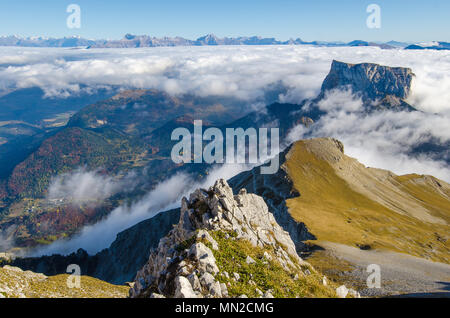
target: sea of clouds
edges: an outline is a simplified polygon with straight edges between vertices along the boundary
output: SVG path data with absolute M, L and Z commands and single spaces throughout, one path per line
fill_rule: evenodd
M 47 199 L 52 200 L 60 200 L 60 199 L 73 201 L 75 204 L 106 199 L 110 197 L 123 189 L 128 188 L 133 186 L 133 175 L 131 174 L 125 178 L 118 180 L 106 175 L 101 174 L 97 171 L 90 171 L 85 168 L 87 167 L 79 167 L 77 170 L 59 175 L 55 176 L 51 181 L 48 190 Z
M 199 96 L 222 96 L 238 98 L 252 105 L 260 105 L 269 86 L 280 85 L 285 88 L 276 98 L 281 102 L 299 103 L 306 98 L 313 98 L 319 93 L 322 82 L 328 72 L 333 59 L 351 63 L 369 62 L 392 66 L 410 67 L 416 75 L 408 102 L 423 112 L 385 112 L 368 115 L 362 111 L 362 102 L 349 91 L 336 91 L 329 93 L 319 106 L 328 112 L 311 130 L 305 130 L 301 125 L 290 132 L 290 141 L 306 137 L 335 137 L 344 142 L 347 154 L 356 158 L 366 165 L 390 170 L 398 174 L 411 173 L 431 174 L 450 182 L 450 169 L 445 161 L 427 156 L 414 156 L 409 154 L 416 144 L 432 139 L 444 143 L 450 141 L 450 51 L 381 50 L 375 47 L 347 47 L 335 48 L 299 46 L 221 46 L 217 47 L 184 47 L 128 49 L 58 49 L 0 48 L 0 91 L 38 86 L 45 91 L 47 98 L 61 98 L 98 87 L 117 86 L 131 88 L 158 88 L 174 95 L 187 93 Z M 130 206 L 122 206 L 113 211 L 106 221 L 84 228 L 79 235 L 70 241 L 62 241 L 40 250 L 39 254 L 58 252 L 71 252 L 81 247 L 93 253 L 108 246 L 118 232 L 163 210 L 179 205 L 180 198 L 199 186 L 186 175 L 177 175 L 162 183 L 140 201 Z M 100 199 L 118 190 L 121 185 L 94 172 L 79 170 L 73 174 L 54 179 L 50 193 L 55 198 L 70 193 L 80 193 L 85 191 L 76 187 L 81 179 L 85 189 L 92 188 Z M 224 166 L 214 172 L 203 186 L 209 185 L 218 177 L 227 178 L 249 167 L 232 167 Z M 109 185 L 107 190 L 97 187 L 103 183 Z
M 433 175 L 450 183 L 450 167 L 444 159 L 428 155 L 414 155 L 414 149 L 422 143 L 429 141 L 444 144 L 450 140 L 450 114 L 445 112 L 438 114 L 425 112 L 391 111 L 378 112 L 367 114 L 363 106 L 362 100 L 349 91 L 335 90 L 326 94 L 325 98 L 319 102 L 319 108 L 328 112 L 310 128 L 300 125 L 291 130 L 288 139 L 288 143 L 301 139 L 313 137 L 335 137 L 345 144 L 345 153 L 350 156 L 356 158 L 367 166 L 386 169 L 390 170 L 398 174 L 404 174 L 415 173 Z
M 94 254 L 109 246 L 115 239 L 118 233 L 142 221 L 152 217 L 163 211 L 167 211 L 180 206 L 181 199 L 190 195 L 195 189 L 202 188 L 207 188 L 213 185 L 217 179 L 222 178 L 228 179 L 242 171 L 252 167 L 246 165 L 230 164 L 215 168 L 211 171 L 206 179 L 202 182 L 195 182 L 190 175 L 183 173 L 179 173 L 158 184 L 155 188 L 138 201 L 128 205 L 123 205 L 118 207 L 111 212 L 106 219 L 95 224 L 86 226 L 74 237 L 68 240 L 60 240 L 50 245 L 32 251 L 30 255 L 36 256 L 45 255 L 60 254 L 67 255 L 83 247 L 89 254 Z
M 234 97 L 250 101 L 261 98 L 268 86 L 279 83 L 288 88 L 288 92 L 280 97 L 281 101 L 296 102 L 316 96 L 333 59 L 351 63 L 370 62 L 393 66 L 411 67 L 416 75 L 410 100 L 416 107 L 426 111 L 439 112 L 450 109 L 450 79 L 448 75 L 450 71 L 450 51 L 382 50 L 376 47 L 343 47 L 335 48 L 304 46 L 220 46 L 218 47 L 176 47 L 125 49 L 66 49 L 44 48 L 16 48 L 4 47 L 0 48 L 0 91 L 38 86 L 45 90 L 48 97 L 64 97 L 84 89 L 88 90 L 109 85 L 142 88 L 157 88 L 173 94 L 192 93 L 201 96 L 217 95 Z M 88 88 L 79 87 L 84 83 Z

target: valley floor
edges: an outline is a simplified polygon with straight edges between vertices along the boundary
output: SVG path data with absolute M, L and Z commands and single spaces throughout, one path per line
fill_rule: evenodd
M 450 265 L 432 261 L 396 252 L 376 250 L 363 250 L 341 244 L 321 241 L 317 250 L 306 260 L 332 279 L 350 282 L 356 287 L 363 297 L 367 296 L 420 297 L 450 297 Z M 366 281 L 370 273 L 366 273 L 368 264 L 376 264 L 380 266 L 381 272 L 381 289 L 367 288 Z

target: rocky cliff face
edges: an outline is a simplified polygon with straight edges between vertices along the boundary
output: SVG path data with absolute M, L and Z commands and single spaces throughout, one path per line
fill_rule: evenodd
M 146 263 L 151 249 L 157 247 L 160 239 L 167 234 L 178 221 L 180 213 L 179 209 L 174 209 L 155 216 L 119 233 L 114 241 L 109 248 L 98 253 L 93 257 L 98 259 L 98 263 L 93 276 L 114 284 L 122 284 L 133 280 L 138 270 Z
M 162 238 L 157 249 L 153 250 L 146 265 L 137 274 L 134 286 L 130 291 L 130 297 L 230 297 L 239 296 L 260 297 L 317 296 L 335 296 L 334 289 L 323 285 L 322 278 L 305 262 L 297 255 L 295 247 L 288 233 L 279 226 L 262 198 L 254 194 L 248 194 L 244 188 L 235 196 L 226 181 L 220 180 L 208 190 L 200 189 L 191 194 L 189 199 L 182 198 L 180 221 L 166 237 Z
M 389 67 L 371 63 L 351 64 L 333 60 L 330 71 L 322 84 L 321 97 L 328 91 L 335 89 L 341 89 L 350 88 L 354 93 L 361 94 L 363 101 L 380 101 L 384 104 L 393 107 L 403 106 L 403 108 L 411 107 L 404 102 L 411 92 L 411 85 L 414 75 L 411 69 L 400 67 Z
M 291 146 L 278 155 L 279 158 L 280 168 L 275 174 L 260 174 L 260 167 L 256 167 L 251 170 L 243 172 L 230 179 L 229 183 L 235 192 L 243 188 L 247 190 L 249 193 L 253 193 L 262 197 L 268 206 L 269 211 L 273 214 L 276 220 L 280 226 L 289 233 L 299 253 L 307 249 L 304 241 L 316 239 L 303 222 L 296 221 L 290 214 L 286 205 L 286 200 L 300 196 L 300 193 L 295 189 L 292 181 L 287 172 L 284 164 L 286 160 L 286 154 L 290 152 Z

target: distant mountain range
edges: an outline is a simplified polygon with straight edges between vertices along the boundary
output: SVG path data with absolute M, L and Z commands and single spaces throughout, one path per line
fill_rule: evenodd
M 412 50 L 422 50 L 426 49 L 439 50 L 450 50 L 450 43 L 446 42 L 433 42 L 431 43 L 415 44 L 405 47 L 405 49 Z
M 441 50 L 450 48 L 450 44 L 445 42 L 433 42 L 432 45 L 427 45 L 393 41 L 383 43 L 358 40 L 347 42 L 304 41 L 300 38 L 281 41 L 274 38 L 266 38 L 258 36 L 244 37 L 228 37 L 220 38 L 212 34 L 205 35 L 195 40 L 192 40 L 181 37 L 165 37 L 159 38 L 146 35 L 140 35 L 126 34 L 121 40 L 91 40 L 75 36 L 71 37 L 57 38 L 34 37 L 6 36 L 0 37 L 0 46 L 39 47 L 76 47 L 99 48 L 129 48 L 152 47 L 194 46 L 240 45 L 306 45 L 336 47 L 374 46 L 384 49 L 404 48 L 411 49 L 434 49 Z

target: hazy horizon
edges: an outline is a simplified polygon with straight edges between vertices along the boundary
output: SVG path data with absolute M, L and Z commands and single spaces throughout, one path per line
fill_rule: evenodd
M 24 0 L 0 3 L 0 23 L 2 35 L 6 36 L 15 34 L 25 37 L 39 36 L 57 38 L 75 36 L 91 39 L 120 39 L 127 33 L 139 35 L 143 34 L 159 37 L 173 37 L 178 36 L 189 39 L 194 39 L 206 34 L 214 34 L 219 37 L 258 36 L 278 39 L 284 41 L 294 38 L 300 38 L 305 41 L 343 41 L 362 40 L 374 42 L 400 41 L 407 42 L 450 41 L 447 31 L 450 27 L 450 23 L 446 14 L 450 9 L 450 2 L 442 0 L 427 1 L 411 0 L 406 5 L 401 1 L 364 1 L 356 0 L 338 1 L 325 0 L 313 2 L 284 0 L 278 1 L 257 1 L 250 0 L 243 2 L 233 0 L 223 3 L 198 0 L 187 2 L 172 0 L 163 2 L 130 0 L 125 3 L 118 1 L 63 1 L 49 0 L 37 3 Z M 80 8 L 81 23 L 79 28 L 69 28 L 65 23 L 70 14 L 67 10 L 72 3 Z M 380 26 L 375 28 L 368 27 L 367 20 L 372 13 L 370 5 L 376 5 L 380 11 Z

